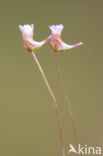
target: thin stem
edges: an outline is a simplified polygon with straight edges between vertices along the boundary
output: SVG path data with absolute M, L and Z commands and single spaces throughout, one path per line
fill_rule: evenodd
M 67 103 L 70 116 L 72 123 L 72 125 L 75 137 L 77 145 L 79 144 L 79 138 L 78 133 L 75 122 L 74 117 L 72 111 L 71 104 L 70 104 L 66 89 L 64 83 L 63 77 L 61 71 L 58 59 L 58 53 L 56 53 L 56 65 L 57 69 L 61 84 L 63 92 L 65 97 L 66 103 Z
M 58 125 L 60 136 L 61 145 L 62 151 L 62 156 L 65 156 L 64 145 L 63 133 L 61 123 L 60 115 L 57 104 L 55 96 L 48 82 L 46 77 L 40 64 L 34 52 L 32 52 L 32 54 L 34 58 L 34 60 L 35 60 L 38 67 L 40 71 L 46 85 L 46 87 L 47 87 L 50 94 L 52 98 L 54 105 L 56 113 Z

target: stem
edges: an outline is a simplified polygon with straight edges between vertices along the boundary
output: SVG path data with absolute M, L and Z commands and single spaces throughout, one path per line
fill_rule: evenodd
M 64 83 L 63 77 L 61 71 L 58 59 L 58 55 L 56 52 L 56 65 L 58 73 L 60 79 L 63 92 L 65 97 L 66 103 L 67 103 L 70 116 L 72 123 L 72 125 L 75 137 L 77 145 L 79 144 L 79 138 L 78 133 L 75 122 L 74 117 L 72 111 L 71 104 L 70 104 L 66 89 Z
M 40 71 L 45 83 L 48 90 L 52 98 L 54 105 L 56 113 L 58 125 L 60 136 L 61 145 L 62 151 L 62 156 L 65 156 L 64 145 L 63 133 L 61 124 L 60 113 L 59 113 L 57 104 L 55 96 L 47 80 L 42 68 L 34 52 L 32 52 L 32 54 L 34 58 L 34 60 L 35 60 L 38 67 Z

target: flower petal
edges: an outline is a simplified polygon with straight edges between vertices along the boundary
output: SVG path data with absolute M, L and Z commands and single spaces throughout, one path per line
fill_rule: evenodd
M 61 25 L 53 25 L 48 27 L 51 29 L 51 30 L 53 34 L 57 34 L 60 35 L 64 27 L 63 24 L 59 24 Z

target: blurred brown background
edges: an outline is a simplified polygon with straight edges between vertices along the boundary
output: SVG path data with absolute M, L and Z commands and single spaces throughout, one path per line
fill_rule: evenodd
M 102 95 L 103 89 L 103 0 L 61 0 L 63 1 L 54 0 L 50 1 L 46 0 L 40 1 L 42 0 L 0 0 L 0 36 L 1 40 L 0 53 L 0 156 L 60 156 L 61 154 L 60 144 L 57 123 L 54 107 L 50 96 L 39 71 L 33 59 L 31 54 L 24 49 L 20 30 L 18 29 L 18 25 L 31 24 L 35 24 L 35 34 L 34 36 L 35 40 L 40 41 L 47 37 L 50 33 L 48 26 L 54 24 L 64 24 L 64 29 L 62 35 L 62 39 L 69 44 L 73 44 L 82 41 L 84 42 L 83 46 L 60 53 L 59 58 L 62 71 L 64 78 L 65 84 L 72 106 L 73 111 L 78 129 L 81 142 L 82 145 L 87 144 L 93 146 L 99 146 L 103 147 L 103 93 Z M 66 156 L 68 151 L 70 142 L 76 147 L 75 139 L 73 133 L 70 119 L 59 81 L 56 69 L 55 60 L 55 54 L 50 46 L 49 42 L 39 50 L 36 54 L 52 87 L 57 99 L 59 108 L 61 115 L 65 144 Z

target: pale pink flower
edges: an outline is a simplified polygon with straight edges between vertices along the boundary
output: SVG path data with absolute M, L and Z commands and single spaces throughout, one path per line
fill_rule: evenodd
M 83 42 L 78 43 L 73 45 L 69 45 L 63 42 L 61 38 L 61 33 L 64 27 L 61 23 L 60 25 L 55 25 L 57 26 L 53 25 L 48 27 L 51 29 L 52 33 L 51 34 L 51 45 L 53 49 L 57 52 L 58 51 L 65 51 L 63 50 L 74 48 L 79 46 L 83 44 Z
M 37 50 L 42 46 L 49 40 L 51 36 L 48 37 L 44 40 L 40 42 L 35 41 L 33 40 L 34 30 L 34 25 L 32 24 L 30 25 L 25 25 L 23 26 L 19 25 L 19 28 L 21 31 L 24 42 L 24 46 L 28 51 L 32 52 L 36 50 Z

